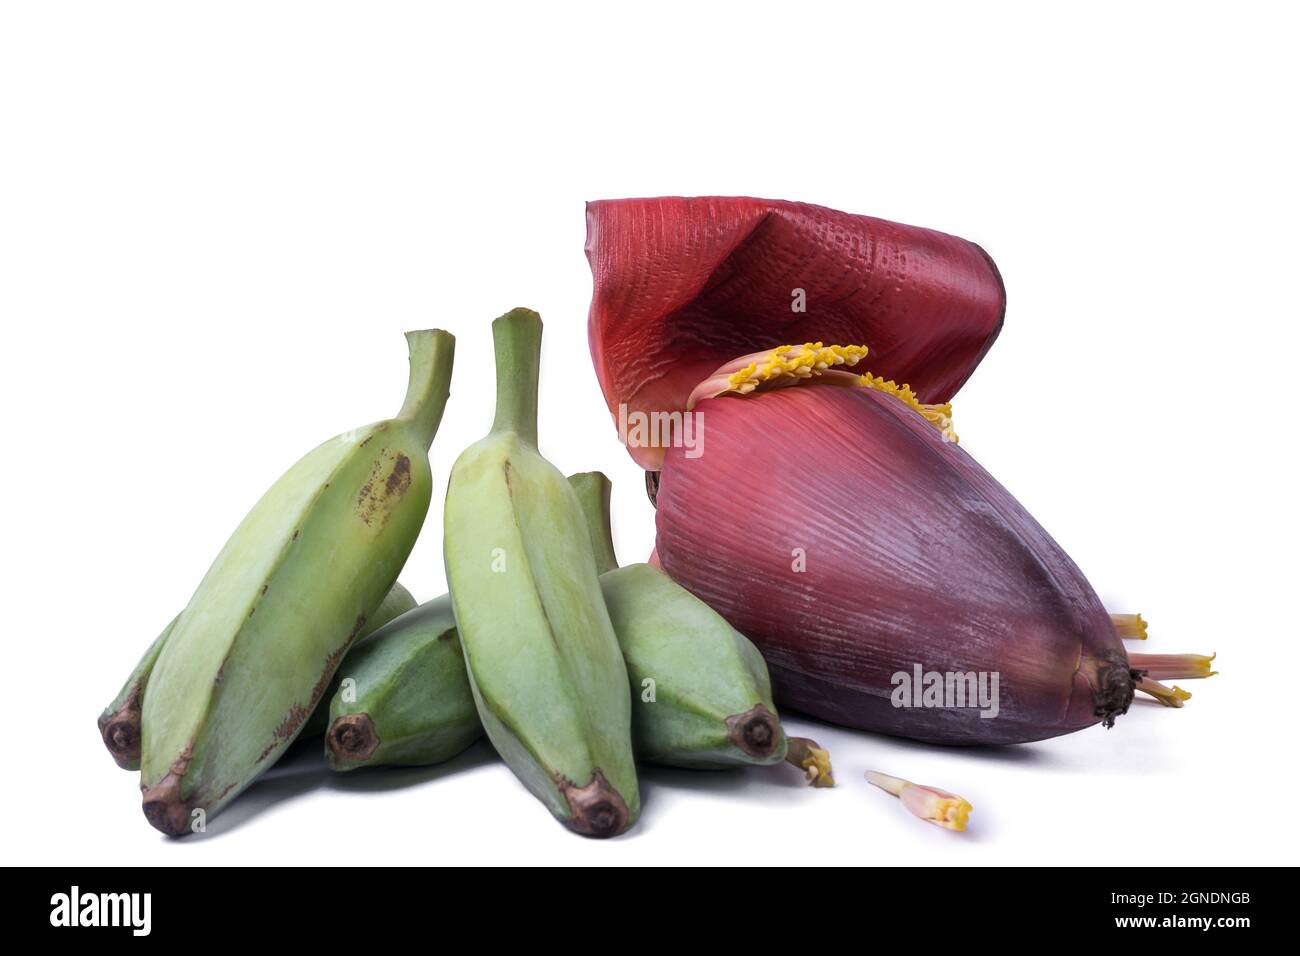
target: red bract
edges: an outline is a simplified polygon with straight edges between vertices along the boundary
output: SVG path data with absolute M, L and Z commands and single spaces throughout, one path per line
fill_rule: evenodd
M 912 387 L 921 403 L 946 403 L 966 380 L 999 333 L 1005 308 L 1005 291 L 993 261 L 975 244 L 943 233 L 801 203 L 746 198 L 706 197 L 608 200 L 587 204 L 587 252 L 595 280 L 589 319 L 589 341 L 599 381 L 616 423 L 642 414 L 680 411 L 694 385 L 731 357 L 788 342 L 864 342 L 872 348 L 871 372 Z M 657 470 L 664 449 L 630 444 L 628 449 L 644 468 Z
M 664 570 L 710 605 L 761 649 L 770 668 L 779 704 L 843 725 L 941 743 L 995 744 L 1031 741 L 1077 730 L 1126 712 L 1137 682 L 1110 616 L 1076 565 L 1032 517 L 979 464 L 912 406 L 883 390 L 854 386 L 845 372 L 824 373 L 849 386 L 807 385 L 702 400 L 695 410 L 704 422 L 702 453 L 692 459 L 679 448 L 667 449 L 657 494 L 657 555 Z

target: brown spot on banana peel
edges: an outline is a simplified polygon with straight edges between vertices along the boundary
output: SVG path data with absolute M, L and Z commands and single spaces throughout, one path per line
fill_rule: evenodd
M 568 828 L 582 835 L 603 838 L 619 835 L 627 828 L 629 819 L 628 808 L 622 796 L 606 779 L 600 769 L 595 769 L 590 782 L 585 787 L 580 787 L 561 775 L 556 774 L 555 781 L 570 810 L 570 815 L 564 822 Z
M 406 455 L 399 455 L 385 483 L 386 494 L 390 497 L 403 495 L 409 487 L 411 481 L 410 460 Z
M 359 491 L 355 511 L 358 517 L 369 526 L 378 518 L 380 528 L 384 525 L 395 501 L 400 500 L 411 485 L 411 463 L 409 457 L 397 451 L 393 456 L 392 468 L 387 476 L 380 479 L 381 461 L 376 461 L 369 478 Z
M 364 626 L 366 619 L 364 615 L 357 617 L 353 628 L 346 641 L 327 656 L 324 668 L 312 690 L 308 712 L 317 705 L 330 683 L 342 659 Z
M 364 762 L 372 756 L 381 742 L 370 716 L 365 713 L 354 713 L 337 718 L 331 726 L 327 734 L 327 744 L 336 758 L 343 761 Z
M 306 706 L 297 703 L 293 704 L 283 720 L 275 729 L 273 739 L 259 755 L 256 762 L 261 763 L 278 747 L 284 742 L 293 738 L 315 709 L 331 681 L 343 657 L 365 625 L 366 619 L 365 615 L 359 615 L 346 641 L 327 656 L 321 675 L 313 688 Z
M 745 754 L 757 758 L 764 758 L 772 755 L 778 747 L 781 737 L 781 732 L 778 718 L 760 702 L 749 711 L 727 717 L 725 723 L 728 729 L 728 739 Z
M 291 739 L 305 720 L 310 714 L 310 710 L 302 705 L 295 703 L 278 726 L 275 728 L 274 735 L 279 741 L 285 741 Z

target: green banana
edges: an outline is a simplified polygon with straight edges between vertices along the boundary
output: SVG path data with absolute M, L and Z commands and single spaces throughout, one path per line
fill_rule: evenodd
M 352 647 L 344 657 L 340 668 L 345 667 L 352 655 L 362 641 L 400 616 L 417 607 L 418 603 L 408 590 L 397 582 L 385 597 L 377 611 L 368 618 L 365 626 L 359 633 Z M 330 694 L 326 693 L 322 695 L 299 735 L 300 738 L 318 737 L 326 733 L 329 723 Z
M 751 643 L 657 568 L 639 564 L 616 570 L 609 530 L 609 483 L 603 474 L 587 473 L 569 477 L 584 510 L 604 594 L 624 656 L 633 701 L 632 733 L 636 759 L 695 769 L 774 764 L 783 758 L 803 771 L 811 785 L 833 786 L 829 755 L 812 740 L 787 738 L 776 716 L 765 664 Z M 329 702 L 323 700 L 312 719 L 328 710 L 333 719 L 326 741 L 326 756 L 332 769 L 440 763 L 458 754 L 482 733 L 458 640 L 449 596 L 444 595 L 397 619 L 354 647 L 335 677 Z M 655 695 L 647 695 L 647 679 L 654 680 Z M 339 686 L 351 677 L 351 696 Z
M 453 758 L 483 734 L 467 676 L 450 597 L 444 595 L 404 614 L 356 645 L 335 677 L 335 690 L 329 701 L 329 726 L 325 741 L 326 760 L 332 769 L 344 771 L 366 766 L 436 764 Z
M 178 614 L 151 643 L 115 697 L 98 718 L 98 727 L 104 744 L 120 768 L 138 771 L 140 760 L 140 729 L 143 694 L 159 654 L 178 620 Z
M 98 727 L 105 746 L 120 768 L 138 771 L 140 764 L 140 728 L 143 697 L 152 669 L 179 615 L 177 615 L 150 645 L 113 700 L 98 718 Z M 368 621 L 358 639 L 363 638 L 396 617 L 415 607 L 417 602 L 406 588 L 397 582 L 392 588 L 376 612 Z M 322 700 L 302 734 L 307 735 L 323 733 L 327 720 L 328 705 Z
M 536 313 L 519 308 L 493 321 L 496 364 L 496 418 L 488 436 L 464 450 L 451 471 L 444 513 L 444 555 L 454 611 L 479 716 L 496 750 L 526 786 L 567 827 L 585 835 L 608 837 L 623 832 L 639 816 L 640 802 L 630 735 L 631 703 L 622 656 L 605 606 L 580 503 L 569 483 L 537 450 L 537 393 L 542 326 Z
M 625 659 L 633 701 L 633 740 L 639 760 L 690 768 L 719 768 L 738 765 L 766 765 L 780 762 L 786 756 L 787 742 L 773 702 L 767 667 L 756 647 L 708 606 L 657 568 L 645 563 L 618 567 L 612 544 L 609 518 L 610 482 L 602 473 L 581 473 L 569 478 L 580 500 L 587 522 L 605 601 Z
M 197 819 L 210 819 L 277 758 L 297 734 L 323 694 L 343 656 L 394 583 L 417 538 L 431 499 L 432 480 L 427 453 L 446 404 L 455 344 L 452 335 L 436 330 L 407 333 L 412 368 L 405 403 L 397 417 L 347 432 L 316 448 L 288 470 L 251 510 L 224 547 L 175 624 L 156 661 L 143 704 L 141 770 L 144 813 L 152 825 L 171 836 L 187 832 Z

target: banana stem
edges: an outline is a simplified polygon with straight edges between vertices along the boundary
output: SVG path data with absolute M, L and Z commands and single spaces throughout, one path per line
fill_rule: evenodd
M 611 481 L 601 472 L 588 472 L 571 475 L 568 480 L 577 494 L 588 529 L 598 574 L 603 574 L 618 567 L 611 534 L 610 513 Z
M 414 422 L 419 430 L 425 449 L 429 448 L 438 429 L 448 399 L 454 356 L 455 338 L 450 333 L 436 329 L 406 332 L 410 359 L 410 373 L 406 398 L 397 418 Z
M 537 407 L 542 323 L 538 313 L 522 308 L 517 308 L 493 321 L 496 373 L 496 409 L 492 432 L 513 431 L 531 445 L 537 445 Z

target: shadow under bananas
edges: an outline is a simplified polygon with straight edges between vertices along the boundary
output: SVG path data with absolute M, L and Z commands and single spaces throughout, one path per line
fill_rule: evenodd
M 386 767 L 339 772 L 329 769 L 324 760 L 321 737 L 295 742 L 277 763 L 235 800 L 201 832 L 185 835 L 183 842 L 199 842 L 219 838 L 256 818 L 269 809 L 317 789 L 326 789 L 354 792 L 386 792 L 417 786 L 495 762 L 499 759 L 486 741 L 480 740 L 454 758 L 441 764 L 423 767 Z
M 1114 728 L 1107 729 L 1097 725 L 1063 737 L 1017 744 L 958 746 L 933 743 L 842 727 L 794 712 L 782 719 L 790 736 L 808 736 L 820 742 L 830 753 L 838 782 L 861 777 L 863 771 L 889 765 L 895 756 L 929 758 L 960 773 L 960 767 L 981 764 L 1067 775 L 1109 773 L 1140 776 L 1159 771 L 1165 767 L 1165 753 L 1154 736 L 1160 723 L 1172 716 L 1158 701 L 1135 700 L 1129 711 Z
M 481 739 L 451 761 L 427 767 L 386 767 L 340 773 L 330 770 L 323 759 L 321 737 L 296 741 L 279 761 L 202 831 L 183 838 L 187 843 L 215 839 L 233 831 L 273 807 L 318 789 L 352 792 L 390 792 L 424 784 L 498 762 L 499 758 L 486 739 Z M 811 793 L 800 771 L 785 764 L 762 767 L 739 767 L 726 770 L 698 770 L 641 764 L 638 768 L 645 810 L 631 837 L 657 824 L 656 804 L 673 802 L 656 800 L 656 794 L 686 791 L 724 796 L 746 793 L 763 802 L 797 803 Z M 859 754 L 862 742 L 871 740 L 884 751 L 942 754 L 949 759 L 982 761 L 1069 771 L 1069 762 L 1035 745 L 951 747 L 846 729 L 798 714 L 785 720 L 788 734 L 815 738 L 830 750 L 839 780 L 860 777 Z M 848 759 L 836 761 L 837 753 Z

